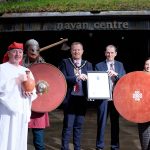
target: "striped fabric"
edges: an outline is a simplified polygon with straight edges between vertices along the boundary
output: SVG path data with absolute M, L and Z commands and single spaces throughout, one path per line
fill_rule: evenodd
M 146 122 L 148 123 L 139 123 L 138 126 L 139 136 L 141 144 L 142 150 L 150 150 L 150 122 Z

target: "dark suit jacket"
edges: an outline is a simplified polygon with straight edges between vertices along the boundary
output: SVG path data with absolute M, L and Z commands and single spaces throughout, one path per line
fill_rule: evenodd
M 61 70 L 65 77 L 67 82 L 67 92 L 66 97 L 64 101 L 64 103 L 66 103 L 70 97 L 71 95 L 71 93 L 75 84 L 76 84 L 76 77 L 74 73 L 74 67 L 70 61 L 69 59 L 64 59 L 60 64 L 59 69 Z M 85 65 L 81 68 L 81 73 L 87 74 L 87 71 L 92 71 L 93 69 L 92 65 L 91 63 L 87 61 Z M 83 90 L 84 94 L 84 96 L 87 96 L 87 85 L 86 81 L 82 81 Z M 85 60 L 82 60 L 81 65 L 84 64 Z
M 120 62 L 115 60 L 114 62 L 115 72 L 119 73 L 118 74 L 117 78 L 116 76 L 115 79 L 115 83 L 124 75 L 126 74 L 123 64 Z M 107 65 L 106 60 L 101 62 L 97 64 L 96 63 L 95 70 L 100 71 L 107 71 L 108 69 Z

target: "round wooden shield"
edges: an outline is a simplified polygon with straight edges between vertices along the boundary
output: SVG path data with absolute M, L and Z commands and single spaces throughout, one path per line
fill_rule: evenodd
M 113 95 L 114 103 L 114 104 L 116 108 L 120 114 L 122 116 L 126 119 L 132 122 L 138 123 L 142 123 L 150 121 L 150 88 L 149 90 L 150 84 L 150 73 L 149 73 L 142 71 L 134 71 L 136 72 L 132 72 L 125 75 L 118 81 L 114 89 Z
M 44 87 L 43 84 L 44 83 L 46 83 L 47 88 L 46 89 L 43 93 L 40 93 L 38 92 L 38 96 L 36 100 L 33 101 L 32 106 L 32 110 L 36 112 L 49 112 L 55 109 L 61 104 L 65 97 L 67 89 L 67 86 L 65 78 L 62 72 L 56 67 L 50 64 L 46 63 L 37 63 L 39 64 L 34 64 L 29 67 L 29 68 L 32 72 L 34 76 L 36 84 L 36 89 L 38 84 L 38 83 L 43 83 L 40 85 L 43 85 L 40 87 Z M 38 89 L 36 90 L 38 91 Z

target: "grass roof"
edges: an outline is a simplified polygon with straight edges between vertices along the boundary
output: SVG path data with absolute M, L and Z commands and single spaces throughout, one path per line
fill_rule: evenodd
M 124 11 L 128 11 L 137 10 L 135 11 L 142 10 L 149 10 L 150 8 L 150 0 L 1 0 L 0 3 L 0 14 L 5 13 L 18 12 L 16 13 L 25 12 L 54 12 L 81 11 Z

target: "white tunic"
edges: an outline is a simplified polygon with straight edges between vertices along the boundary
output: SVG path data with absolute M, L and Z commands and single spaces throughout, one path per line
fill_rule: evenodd
M 28 127 L 28 123 L 30 119 L 31 109 L 31 105 L 32 101 L 37 97 L 35 90 L 32 92 L 34 93 L 31 97 L 25 98 L 22 94 L 21 86 L 21 82 L 19 79 L 20 76 L 24 74 L 25 74 L 26 69 L 27 71 L 28 69 L 22 66 L 14 66 L 8 62 L 0 65 L 0 150 L 27 150 L 27 139 Z

